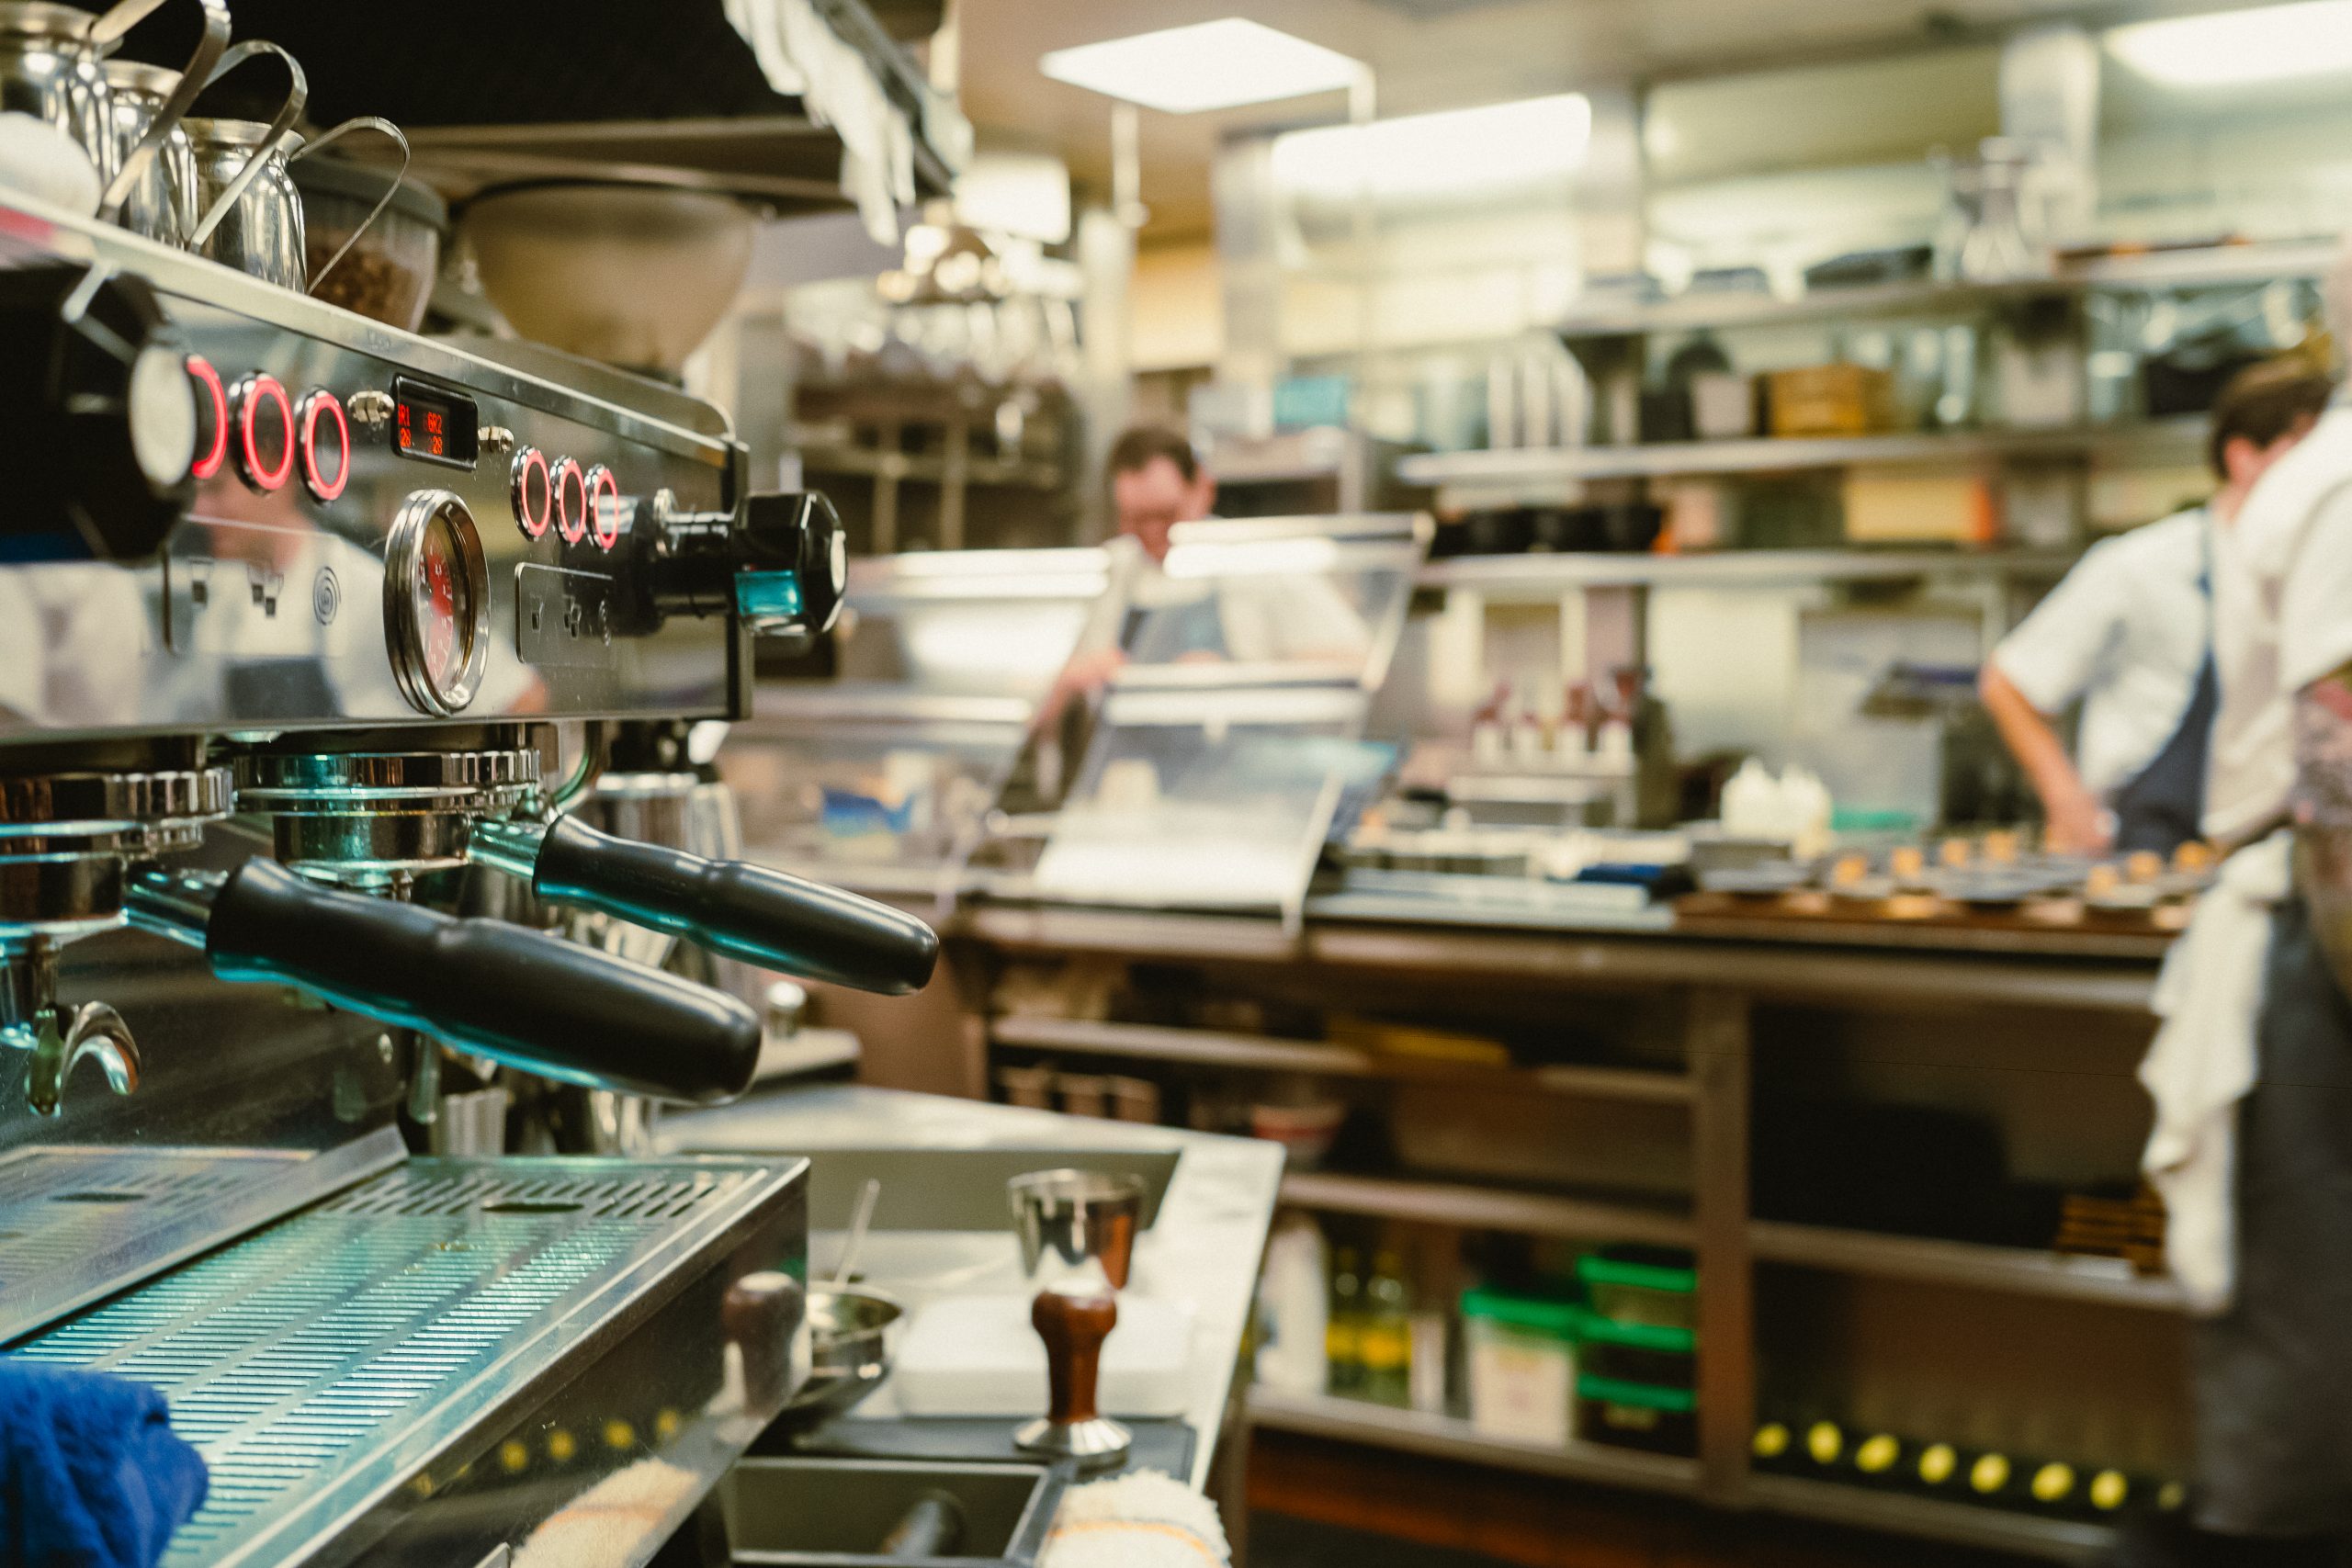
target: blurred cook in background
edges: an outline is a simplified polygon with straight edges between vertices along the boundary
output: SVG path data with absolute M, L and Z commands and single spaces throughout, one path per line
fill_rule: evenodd
M 2047 847 L 2058 852 L 2169 852 L 2199 835 L 2217 690 L 2212 656 L 2212 589 L 2217 537 L 2233 525 L 2259 477 L 2311 429 L 2331 396 L 2332 381 L 2299 360 L 2249 367 L 2226 385 L 2212 412 L 2207 453 L 2221 488 L 2209 502 L 2093 546 L 2054 590 L 1995 650 L 1979 678 L 1982 701 L 2043 804 Z M 2070 756 L 2057 728 L 2066 710 L 2080 703 L 2075 752 Z
M 2352 411 L 2340 399 L 2257 485 L 2215 551 L 2213 645 L 2219 687 L 2204 832 L 2230 852 L 2167 958 L 2154 1002 L 2164 1020 L 2139 1075 L 2154 1098 L 2156 1121 L 2142 1164 L 2167 1209 L 2166 1258 L 2195 1314 L 2190 1366 L 2195 1424 L 2191 1529 L 2133 1542 L 2126 1560 L 2136 1564 L 2336 1565 L 2352 1537 Z M 2325 289 L 2336 344 L 2352 325 L 2352 252 Z

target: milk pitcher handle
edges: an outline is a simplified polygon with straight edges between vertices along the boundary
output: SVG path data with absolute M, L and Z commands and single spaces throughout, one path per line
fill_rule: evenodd
M 288 75 L 288 95 L 262 141 L 256 145 L 239 172 L 221 191 L 190 233 L 187 248 L 198 249 L 208 240 L 273 158 L 307 107 L 307 77 L 297 61 L 280 46 L 265 40 L 249 40 L 229 49 L 201 85 L 207 88 L 248 60 L 266 53 L 283 62 Z
M 118 221 L 121 209 L 222 62 L 232 29 L 232 18 L 222 0 L 197 0 L 203 16 L 203 34 L 175 87 L 103 193 L 97 215 L 106 221 Z M 161 6 L 164 0 L 121 0 L 96 22 L 89 37 L 101 53 L 111 53 L 130 28 Z
M 360 116 L 344 121 L 305 145 L 289 158 L 289 164 L 312 154 L 355 130 L 372 130 L 390 139 L 400 149 L 401 162 L 393 181 L 365 219 L 309 282 L 309 291 L 314 293 L 322 281 L 330 274 L 384 213 L 406 175 L 412 159 L 411 146 L 403 132 L 392 122 L 380 117 Z

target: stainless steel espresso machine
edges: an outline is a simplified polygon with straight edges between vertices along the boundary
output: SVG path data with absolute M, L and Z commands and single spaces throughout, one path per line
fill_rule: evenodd
M 760 1023 L 737 998 L 535 926 L 481 917 L 469 887 L 507 878 L 540 907 L 622 919 L 752 964 L 889 992 L 921 987 L 936 956 L 932 932 L 897 911 L 758 868 L 607 836 L 563 809 L 593 790 L 596 747 L 567 764 L 556 737 L 629 723 L 741 716 L 754 634 L 822 627 L 844 574 L 831 511 L 813 496 L 750 496 L 722 418 L 693 400 L 565 363 L 518 367 L 395 331 L 118 231 L 9 198 L 0 216 L 0 1353 L 153 1382 L 210 1468 L 210 1497 L 169 1549 L 172 1565 L 526 1561 L 647 1562 L 796 1387 L 806 1247 L 803 1163 L 793 1159 L 459 1159 L 411 1155 L 401 1111 L 429 1109 L 438 1063 L 483 1059 L 583 1089 L 709 1103 L 742 1091 L 760 1052 Z

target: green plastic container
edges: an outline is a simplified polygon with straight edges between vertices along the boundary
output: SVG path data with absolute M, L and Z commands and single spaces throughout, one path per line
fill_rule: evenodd
M 1579 1371 L 1597 1379 L 1668 1388 L 1695 1387 L 1695 1332 L 1690 1328 L 1620 1320 L 1588 1312 L 1579 1329 Z
M 1697 1452 L 1696 1393 L 1690 1388 L 1668 1388 L 1584 1374 L 1577 1379 L 1577 1431 L 1587 1440 L 1683 1456 Z
M 1579 1258 L 1576 1269 L 1595 1314 L 1622 1325 L 1638 1325 L 1695 1330 L 1697 1324 L 1696 1299 L 1697 1274 L 1695 1268 L 1596 1253 Z

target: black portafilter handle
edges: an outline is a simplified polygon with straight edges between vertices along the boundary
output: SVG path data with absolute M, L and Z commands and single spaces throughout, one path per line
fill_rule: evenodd
M 544 899 L 587 908 L 688 941 L 717 953 L 792 975 L 884 995 L 909 995 L 929 983 L 937 961 L 939 939 L 926 923 L 888 905 L 747 862 L 713 859 L 605 833 L 565 815 L 547 826 L 527 863 L 532 889 Z M 481 824 L 476 828 L 476 857 L 520 870 L 520 837 L 509 824 Z
M 731 997 L 655 969 L 494 919 L 458 919 L 418 906 L 322 886 L 270 862 L 255 858 L 221 880 L 148 871 L 136 877 L 125 899 L 133 923 L 202 945 L 215 975 L 225 980 L 288 984 L 386 1024 L 420 1031 L 456 1047 L 559 1080 L 672 1100 L 712 1104 L 738 1096 L 751 1084 L 763 1034 L 755 1013 Z

